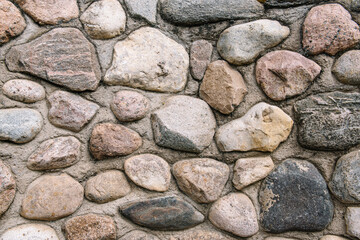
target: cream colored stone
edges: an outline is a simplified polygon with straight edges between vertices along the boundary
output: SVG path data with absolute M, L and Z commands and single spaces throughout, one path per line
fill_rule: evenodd
M 328 235 L 321 237 L 320 240 L 347 240 L 347 238 L 340 237 L 340 236 L 331 235 Z
M 22 225 L 16 226 L 5 231 L 3 235 L 0 236 L 0 240 L 59 240 L 59 239 L 54 229 L 46 225 L 42 224 L 24 224 Z

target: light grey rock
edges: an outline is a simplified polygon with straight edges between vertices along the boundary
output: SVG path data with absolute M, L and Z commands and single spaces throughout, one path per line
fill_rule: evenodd
M 335 75 L 339 81 L 345 84 L 358 85 L 360 85 L 360 67 L 359 69 L 360 61 L 360 50 L 352 50 L 343 54 L 335 63 L 332 70 Z
M 357 238 L 360 239 L 360 207 L 348 207 L 345 215 L 345 219 L 347 228 L 347 234 L 349 234 L 349 235 Z
M 8 81 L 4 84 L 2 89 L 4 94 L 5 95 L 11 99 L 27 103 L 33 103 L 44 99 L 45 97 L 45 89 L 39 84 L 35 82 L 27 80 L 21 79 L 14 79 L 16 80 L 12 80 Z
M 54 240 L 59 240 L 59 239 L 54 229 L 46 225 L 42 224 L 25 224 L 17 226 L 16 226 L 5 231 L 3 235 L 0 236 L 0 240 Z
M 139 0 L 125 0 L 125 3 L 131 15 L 136 18 L 142 18 L 146 20 L 150 23 L 152 24 L 156 24 L 156 20 L 157 6 L 158 0 L 145 0 L 147 1 Z
M 191 74 L 195 79 L 200 80 L 203 78 L 207 67 L 210 63 L 213 49 L 213 47 L 211 43 L 205 40 L 198 40 L 194 42 L 193 42 L 190 49 L 190 70 Z

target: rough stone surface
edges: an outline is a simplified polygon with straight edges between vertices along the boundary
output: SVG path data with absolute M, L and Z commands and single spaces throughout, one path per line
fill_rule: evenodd
M 184 160 L 177 162 L 173 165 L 172 171 L 177 181 L 179 188 L 194 200 L 200 203 L 209 203 L 217 200 L 220 196 L 229 177 L 230 172 L 229 168 L 226 164 L 212 159 L 206 158 L 196 158 L 194 159 Z
M 279 108 L 262 102 L 255 105 L 242 117 L 232 121 L 220 127 L 216 133 L 216 138 L 217 144 L 221 151 L 227 152 L 234 151 L 247 151 L 254 150 L 268 152 L 266 151 L 272 152 L 277 148 L 279 144 L 287 139 L 291 131 L 293 123 L 292 119 L 284 112 Z
M 131 15 L 136 18 L 142 18 L 152 24 L 156 24 L 156 20 L 157 6 L 158 0 L 149 0 L 145 1 L 141 0 L 125 0 L 125 3 Z
M 322 237 L 321 236 L 320 240 L 347 240 L 347 238 L 345 238 L 333 235 L 327 235 Z
M 160 240 L 159 238 L 151 234 L 145 232 L 143 231 L 135 230 L 126 234 L 119 239 L 120 240 Z
M 67 137 L 60 137 L 52 139 L 47 140 L 39 145 L 39 147 L 29 156 L 27 165 L 29 169 L 34 170 L 46 170 L 63 168 L 71 166 L 75 164 L 79 160 L 80 154 L 80 148 L 81 144 L 79 140 L 74 137 L 71 136 Z
M 360 70 L 358 66 L 360 65 L 360 50 L 351 50 L 342 55 L 335 63 L 332 71 L 335 75 L 339 81 L 345 84 L 358 85 L 360 85 Z
M 249 198 L 245 194 L 239 193 L 231 193 L 221 198 L 212 205 L 209 212 L 209 221 L 217 227 L 225 231 L 230 232 L 238 236 L 243 237 L 249 237 L 257 233 L 259 229 L 256 212 L 253 204 Z
M 150 103 L 148 98 L 137 92 L 133 91 L 118 91 L 115 95 L 111 103 L 111 109 L 119 121 L 127 122 L 131 121 L 135 121 L 144 118 L 149 111 L 150 107 Z
M 229 28 L 222 32 L 217 43 L 217 50 L 224 59 L 233 64 L 239 65 L 248 64 L 254 61 L 262 51 L 277 45 L 290 35 L 290 31 L 289 28 L 280 24 L 279 22 L 272 20 L 264 19 L 247 23 L 236 25 Z
M 234 167 L 233 184 L 236 189 L 240 190 L 247 186 L 260 180 L 264 178 L 271 172 L 274 167 L 274 164 L 271 157 L 254 157 L 250 158 L 242 158 L 237 160 Z
M 330 93 L 324 93 L 310 96 L 304 99 L 299 101 L 293 106 L 297 117 L 298 127 L 298 140 L 301 145 L 309 149 L 324 150 L 342 150 L 347 149 L 360 143 L 360 93 L 350 93 L 332 92 Z
M 295 240 L 297 239 L 290 238 L 276 237 L 269 237 L 264 240 Z
M 31 74 L 44 79 L 55 84 L 66 87 L 74 91 L 95 90 L 99 83 L 101 76 L 100 68 L 94 47 L 84 36 L 81 31 L 75 28 L 56 28 L 29 42 L 12 47 L 6 56 L 6 63 L 10 71 L 17 71 Z
M 187 75 L 189 64 L 189 57 L 183 46 L 166 36 L 157 29 L 148 27 L 143 27 L 133 32 L 124 40 L 118 42 L 115 46 L 112 66 L 107 71 L 104 80 L 105 83 L 111 85 L 121 85 L 153 91 L 164 92 L 178 92 L 184 89 L 187 79 Z
M 17 143 L 26 143 L 34 139 L 41 130 L 43 126 L 43 119 L 41 114 L 37 111 L 32 109 L 26 108 L 14 108 L 10 109 L 0 109 L 0 140 L 10 141 Z
M 90 151 L 95 158 L 99 160 L 103 159 L 107 157 L 111 157 L 129 155 L 141 147 L 142 143 L 142 139 L 138 133 L 128 128 L 118 124 L 108 123 L 101 123 L 96 125 L 91 134 L 89 147 Z
M 16 184 L 15 179 L 10 169 L 0 160 L 0 216 L 4 214 L 10 206 L 15 196 L 16 190 Z
M 172 23 L 182 25 L 188 25 L 201 24 L 226 20 L 250 18 L 260 16 L 263 14 L 264 10 L 263 6 L 255 0 L 244 0 L 240 1 L 234 0 L 209 0 L 205 1 L 201 0 L 160 0 L 161 6 L 161 14 L 164 19 Z
M 275 7 L 292 7 L 305 4 L 313 4 L 323 2 L 329 1 L 327 0 L 295 0 L 297 1 L 291 0 L 267 0 L 263 2 L 266 6 Z
M 230 67 L 230 65 L 226 62 L 221 60 L 217 60 L 219 61 L 212 62 L 208 67 L 201 85 L 199 94 L 201 98 L 207 102 L 210 106 L 224 114 L 229 114 L 234 111 L 237 106 L 241 103 L 248 91 L 242 76 L 238 71 Z
M 211 60 L 212 53 L 213 49 L 213 47 L 211 43 L 205 40 L 198 40 L 194 42 L 193 42 L 190 48 L 190 70 L 191 74 L 195 79 L 200 80 L 203 78 L 207 67 Z
M 173 230 L 181 230 L 192 227 L 199 224 L 204 221 L 204 216 L 191 205 L 178 197 L 168 196 L 169 197 L 164 197 L 147 200 L 131 203 L 126 206 L 121 208 L 122 215 L 129 219 L 133 222 L 139 225 L 153 229 L 166 231 Z
M 192 152 L 200 152 L 210 145 L 215 132 L 216 122 L 213 114 L 209 106 L 203 101 L 199 99 L 187 96 L 175 96 L 168 99 L 167 100 L 163 107 L 156 111 L 151 115 L 152 125 L 155 141 L 159 146 L 171 148 L 177 150 Z
M 304 50 L 308 53 L 311 54 L 327 53 L 331 55 L 334 55 L 340 51 L 342 51 L 355 45 L 360 41 L 360 34 L 359 27 L 355 22 L 351 20 L 351 16 L 349 12 L 339 4 L 325 4 L 312 8 L 305 19 L 303 27 L 303 38 L 302 42 Z
M 314 165 L 304 160 L 287 160 L 282 163 L 263 181 L 259 194 L 259 200 L 261 208 L 260 215 L 260 221 L 265 230 L 274 233 L 279 233 L 289 231 L 321 231 L 332 221 L 334 209 L 333 204 L 324 179 Z
M 110 171 L 103 172 L 89 179 L 86 184 L 85 189 L 85 194 L 86 198 L 92 201 L 99 203 L 104 203 L 112 201 L 125 196 L 131 192 L 131 188 L 125 176 L 121 171 L 115 170 L 108 170 Z
M 42 25 L 45 24 L 49 24 L 54 25 L 63 22 L 67 22 L 73 19 L 78 17 L 79 13 L 78 5 L 76 0 L 55 0 L 57 1 L 49 0 L 14 0 L 14 2 L 18 4 L 24 12 L 30 16 L 38 23 Z
M 125 172 L 130 179 L 136 184 L 142 187 L 150 190 L 162 192 L 167 191 L 170 185 L 171 176 L 170 167 L 166 161 L 160 157 L 152 154 L 144 154 L 135 156 L 128 159 L 124 162 L 124 166 Z
M 358 207 L 348 207 L 345 215 L 345 219 L 347 228 L 347 234 L 348 234 L 359 239 L 360 237 L 360 208 Z
M 9 1 L 5 0 L 1 0 L 0 3 L 0 17 L 1 21 L 0 30 L 0 45 L 9 41 L 10 41 L 10 39 L 19 35 L 23 32 L 26 27 L 26 23 L 20 11 L 16 7 L 14 4 Z
M 82 130 L 86 124 L 90 122 L 95 115 L 99 109 L 98 105 L 83 98 L 75 94 L 63 91 L 54 91 L 48 98 L 50 105 L 48 116 L 49 120 L 53 125 L 73 131 L 78 132 Z
M 91 38 L 98 39 L 109 39 L 119 35 L 125 31 L 126 23 L 126 15 L 120 3 L 116 0 L 101 0 L 91 4 L 81 16 L 80 19 L 84 27 L 85 31 L 89 34 Z
M 37 83 L 32 81 L 21 79 L 15 79 L 17 80 L 12 80 L 8 81 L 3 85 L 2 90 L 4 94 L 5 95 L 11 99 L 27 103 L 33 103 L 44 99 L 45 97 L 45 92 L 44 87 Z
M 42 224 L 25 224 L 17 226 L 16 226 L 5 231 L 3 235 L 0 236 L 0 240 L 54 240 L 59 240 L 59 239 L 54 229 L 46 225 Z
M 84 190 L 80 183 L 79 183 L 65 173 L 57 176 L 51 175 L 44 175 L 38 178 L 29 185 L 24 196 L 20 213 L 22 217 L 29 219 L 53 221 L 70 215 L 76 211 L 81 205 L 83 201 Z
M 178 237 L 170 238 L 170 240 L 233 240 L 235 239 L 230 237 L 223 234 L 219 233 L 221 232 L 202 230 L 198 230 L 194 231 L 184 232 L 184 234 L 183 235 Z
M 270 52 L 258 60 L 256 66 L 256 80 L 268 97 L 277 101 L 284 100 L 287 98 L 298 95 L 304 92 L 308 87 L 321 72 L 321 67 L 313 61 L 304 57 L 298 53 L 285 50 L 280 50 L 278 51 Z

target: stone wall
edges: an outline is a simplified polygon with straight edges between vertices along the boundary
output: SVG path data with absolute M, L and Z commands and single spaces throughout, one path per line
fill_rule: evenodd
M 169 240 L 270 239 L 360 239 L 360 57 L 359 44 L 360 2 L 356 0 L 327 1 L 313 0 L 158 0 L 102 0 L 96 1 L 76 0 L 0 0 L 0 182 L 0 240 L 61 239 L 93 240 L 98 239 L 164 239 Z

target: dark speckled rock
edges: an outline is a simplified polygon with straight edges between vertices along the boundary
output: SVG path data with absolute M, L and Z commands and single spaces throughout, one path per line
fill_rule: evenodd
M 120 208 L 120 212 L 127 218 L 133 222 L 139 225 L 153 229 L 160 230 L 180 230 L 189 228 L 199 224 L 204 221 L 204 216 L 191 205 L 177 197 L 171 196 L 166 197 L 158 198 L 136 202 Z
M 333 215 L 334 209 L 326 183 L 322 176 L 312 163 L 302 160 L 286 160 L 275 169 L 262 183 L 259 195 L 259 200 L 261 208 L 260 213 L 260 222 L 265 230 L 274 233 L 279 233 L 287 231 L 321 231 L 331 222 Z

